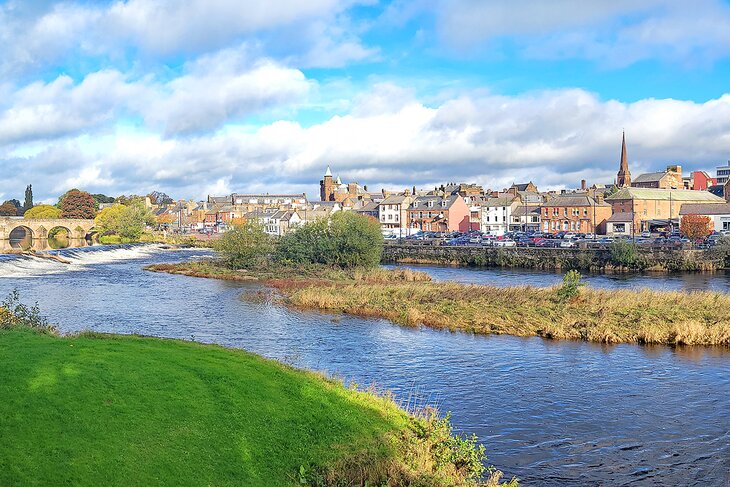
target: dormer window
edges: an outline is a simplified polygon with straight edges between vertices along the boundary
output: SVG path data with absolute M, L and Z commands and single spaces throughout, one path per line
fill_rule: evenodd
M 431 208 L 433 207 L 433 201 L 429 201 L 428 203 L 428 207 Z
M 448 203 L 448 201 L 446 200 L 442 200 L 441 202 L 441 206 L 444 207 L 446 207 Z

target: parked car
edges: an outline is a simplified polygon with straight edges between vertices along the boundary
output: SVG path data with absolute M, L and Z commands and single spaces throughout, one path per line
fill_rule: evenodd
M 571 248 L 576 247 L 576 243 L 573 241 L 569 239 L 564 238 L 563 241 L 559 243 L 560 248 Z
M 493 241 L 493 246 L 498 247 L 514 247 L 518 244 L 513 240 L 509 239 L 504 238 L 506 239 L 497 240 Z
M 573 239 L 577 237 L 576 233 L 571 232 L 567 232 L 563 234 L 562 238 L 565 239 Z

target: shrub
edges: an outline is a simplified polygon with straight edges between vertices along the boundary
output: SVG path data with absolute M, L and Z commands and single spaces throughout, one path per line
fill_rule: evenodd
M 637 263 L 637 254 L 636 245 L 632 242 L 625 240 L 615 240 L 610 246 L 610 250 L 611 260 L 614 265 L 630 267 Z
M 282 238 L 277 247 L 277 260 L 284 263 L 303 264 L 315 263 L 330 265 L 342 268 L 353 268 L 357 267 L 370 268 L 378 266 L 382 257 L 384 240 L 378 223 L 373 219 L 350 212 L 340 212 L 327 219 L 321 219 L 307 224 Z
M 242 225 L 237 225 L 223 235 L 215 244 L 215 249 L 222 254 L 223 263 L 228 267 L 235 269 L 249 269 L 259 267 L 267 263 L 274 250 L 274 243 L 272 237 L 266 233 L 263 226 L 255 221 L 248 221 Z
M 562 285 L 557 292 L 559 298 L 563 300 L 571 299 L 578 295 L 580 291 L 580 287 L 584 286 L 582 279 L 582 275 L 576 270 L 569 270 L 564 276 Z
M 18 290 L 13 290 L 4 301 L 0 302 L 0 329 L 12 328 L 22 326 L 30 328 L 46 333 L 56 333 L 55 327 L 49 325 L 45 317 L 41 315 L 37 304 L 31 307 L 29 307 L 21 302 Z

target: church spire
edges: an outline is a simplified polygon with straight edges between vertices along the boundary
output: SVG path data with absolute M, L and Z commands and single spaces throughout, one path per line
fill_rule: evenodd
M 332 173 L 329 165 L 328 165 L 326 170 L 325 177 L 331 177 L 332 175 Z
M 627 153 L 625 137 L 625 132 L 623 132 L 622 141 L 622 148 L 621 153 L 620 166 L 619 170 L 617 174 L 617 186 L 620 188 L 632 185 L 631 184 L 631 177 L 628 165 Z

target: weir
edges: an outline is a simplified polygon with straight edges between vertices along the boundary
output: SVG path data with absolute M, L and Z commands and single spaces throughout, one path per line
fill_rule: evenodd
M 79 219 L 47 219 L 27 220 L 20 217 L 0 217 L 0 252 L 5 252 L 21 250 L 47 250 L 52 248 L 49 244 L 49 233 L 55 229 L 64 229 L 68 237 L 68 248 L 74 248 L 85 247 L 93 237 L 95 220 Z

